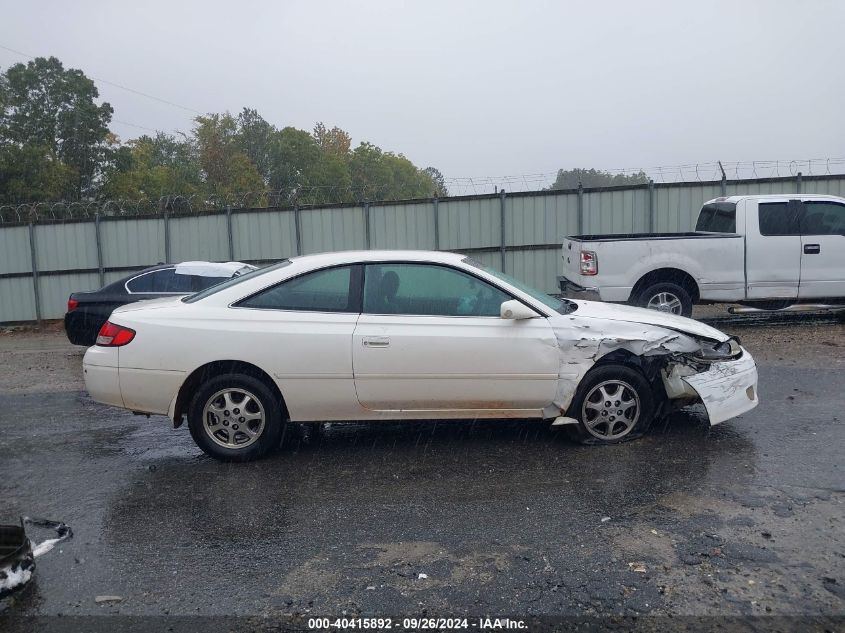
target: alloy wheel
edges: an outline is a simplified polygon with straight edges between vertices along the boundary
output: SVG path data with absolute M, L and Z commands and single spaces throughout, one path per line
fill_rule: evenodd
M 583 400 L 582 409 L 582 421 L 587 431 L 593 436 L 603 440 L 617 440 L 627 435 L 635 427 L 640 415 L 640 398 L 632 386 L 622 380 L 609 380 L 600 383 L 592 388 Z

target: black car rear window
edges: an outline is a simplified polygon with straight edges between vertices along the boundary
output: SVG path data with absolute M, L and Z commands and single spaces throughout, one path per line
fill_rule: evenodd
M 183 301 L 187 303 L 192 303 L 203 299 L 216 293 L 236 285 L 242 282 L 260 275 L 290 265 L 291 262 L 288 258 L 266 267 L 253 270 L 249 272 L 232 278 L 184 298 Z
M 717 202 L 707 204 L 703 206 L 699 215 L 695 230 L 698 231 L 724 233 L 736 233 L 736 204 L 731 202 Z

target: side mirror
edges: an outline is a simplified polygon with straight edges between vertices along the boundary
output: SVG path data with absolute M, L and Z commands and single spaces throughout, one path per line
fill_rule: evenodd
M 519 301 L 517 300 L 509 300 L 501 304 L 500 311 L 501 319 L 521 320 L 533 318 L 539 316 L 536 312 Z

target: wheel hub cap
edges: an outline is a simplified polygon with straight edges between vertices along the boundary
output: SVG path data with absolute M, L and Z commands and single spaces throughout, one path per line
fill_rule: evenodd
M 682 308 L 682 302 L 676 295 L 670 292 L 660 292 L 651 297 L 647 304 L 647 308 L 674 314 L 681 314 Z
M 263 433 L 266 421 L 264 408 L 255 395 L 241 388 L 227 388 L 217 392 L 208 399 L 203 411 L 203 429 L 216 444 L 228 449 L 240 449 L 252 445 Z
M 592 388 L 584 399 L 582 407 L 582 419 L 587 431 L 593 436 L 603 440 L 613 440 L 621 438 L 628 434 L 635 426 L 639 418 L 640 410 L 640 400 L 635 390 L 628 383 L 618 380 L 609 380 L 601 383 Z

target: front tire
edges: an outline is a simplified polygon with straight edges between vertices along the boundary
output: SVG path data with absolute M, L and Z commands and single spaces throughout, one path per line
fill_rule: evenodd
M 596 367 L 587 374 L 581 382 L 569 410 L 568 416 L 578 420 L 579 424 L 574 429 L 576 438 L 584 443 L 617 443 L 630 439 L 646 429 L 652 420 L 655 409 L 655 399 L 650 384 L 638 370 L 620 364 L 609 364 Z
M 634 300 L 637 306 L 687 317 L 692 317 L 692 298 L 690 294 L 683 286 L 670 282 L 657 282 L 643 289 Z
M 266 384 L 255 377 L 243 374 L 228 374 L 208 379 L 195 393 L 188 408 L 188 425 L 194 441 L 207 455 L 222 461 L 244 462 L 259 459 L 279 445 L 285 422 L 282 403 Z

